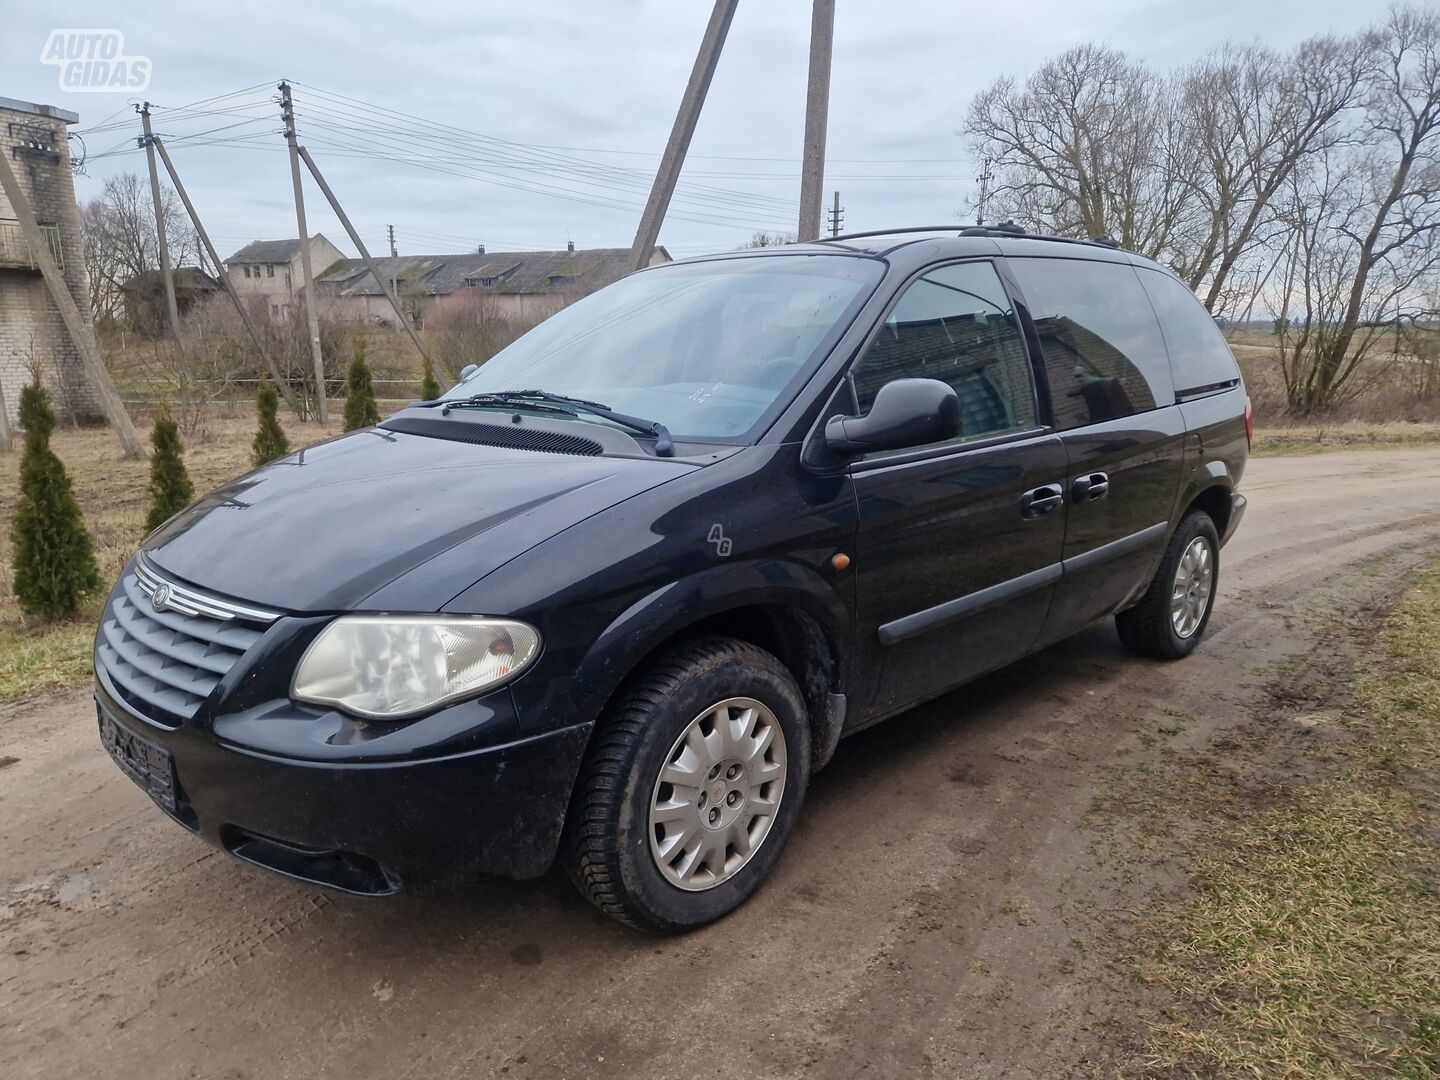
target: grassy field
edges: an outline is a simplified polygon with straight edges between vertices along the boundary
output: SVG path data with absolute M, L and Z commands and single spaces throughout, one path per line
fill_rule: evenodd
M 1371 423 L 1363 421 L 1342 421 L 1338 423 L 1257 428 L 1251 455 L 1258 457 L 1271 457 L 1332 451 L 1401 449 L 1440 445 L 1440 423 Z
M 1259 786 L 1202 763 L 1159 770 L 1111 796 L 1125 806 L 1146 808 L 1130 832 L 1162 837 L 1189 836 L 1188 889 L 1143 908 L 1113 944 L 1119 965 L 1164 1000 L 1149 1018 L 1150 1034 L 1127 1076 L 1313 1077 L 1440 1077 L 1440 702 L 1440 565 L 1434 565 L 1390 616 L 1333 714 L 1313 721 L 1323 725 L 1287 784 Z

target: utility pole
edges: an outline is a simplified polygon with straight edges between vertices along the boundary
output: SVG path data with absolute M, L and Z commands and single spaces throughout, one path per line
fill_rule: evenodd
M 179 332 L 178 308 L 175 295 L 161 191 L 158 178 L 150 114 L 150 103 L 146 101 L 138 107 L 144 134 L 141 140 L 146 152 L 155 219 L 157 242 L 170 328 L 173 336 L 178 340 Z
M 34 260 L 38 264 L 55 303 L 77 349 L 102 409 L 114 430 L 126 458 L 141 458 L 145 456 L 140 438 L 102 362 L 91 325 L 82 317 L 66 282 L 41 232 L 29 202 L 11 166 L 9 156 L 0 154 L 0 186 L 9 202 Z
M 328 411 L 325 386 L 325 378 L 318 319 L 313 288 L 313 273 L 308 244 L 308 234 L 302 189 L 298 143 L 295 127 L 292 95 L 288 82 L 283 81 L 278 85 L 282 98 L 282 119 L 285 125 L 284 134 L 288 146 L 300 247 L 303 285 L 303 298 L 311 344 L 318 417 L 322 425 L 328 424 Z
M 984 158 L 981 174 L 976 178 L 979 185 L 977 207 L 976 226 L 984 225 L 984 219 L 990 192 L 990 185 L 994 178 L 991 158 Z
M 394 258 L 398 257 L 395 241 L 395 231 L 393 225 L 387 225 L 388 236 L 390 252 L 390 257 Z
M 831 71 L 835 0 L 815 0 L 813 4 L 800 202 L 797 238 L 800 242 L 813 241 L 819 237 L 828 121 L 828 102 Z
M 225 290 L 264 362 L 273 382 L 289 407 L 300 417 L 301 413 L 300 404 L 287 382 L 282 376 L 237 293 L 199 216 L 193 205 L 163 142 L 159 137 L 152 136 L 151 140 L 214 267 L 217 279 Z
M 632 246 L 632 268 L 638 270 L 648 265 L 652 254 L 715 70 L 739 0 L 716 0 L 686 88 Z
M 366 246 L 306 148 L 299 147 L 298 152 L 335 213 L 345 228 L 352 242 L 356 247 L 370 272 L 388 299 L 398 319 L 407 332 L 416 349 L 425 360 L 429 361 L 428 354 L 410 321 L 405 316 L 393 287 L 381 274 Z
M 830 213 L 830 235 L 833 237 L 838 236 L 840 232 L 840 227 L 843 220 L 843 209 L 840 204 L 840 193 L 836 190 L 833 194 L 833 207 Z

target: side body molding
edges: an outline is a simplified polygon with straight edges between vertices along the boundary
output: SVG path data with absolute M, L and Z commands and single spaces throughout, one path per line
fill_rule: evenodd
M 1066 573 L 1075 573 L 1130 554 L 1163 540 L 1170 528 L 1169 522 L 1160 522 L 1137 532 L 1029 573 L 887 623 L 879 627 L 879 639 L 883 645 L 891 645 L 975 614 L 1062 579 Z

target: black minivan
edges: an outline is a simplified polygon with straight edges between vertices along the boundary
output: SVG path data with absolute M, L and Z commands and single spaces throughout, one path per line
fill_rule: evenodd
M 107 603 L 95 647 L 100 736 L 117 762 L 175 820 L 241 859 L 301 880 L 369 896 L 483 875 L 537 876 L 558 860 L 601 909 L 639 928 L 671 932 L 709 922 L 741 904 L 770 873 L 798 819 L 810 775 L 830 761 L 838 740 L 1113 615 L 1124 643 L 1140 655 L 1178 659 L 1196 648 L 1214 604 L 1220 551 L 1246 508 L 1236 488 L 1248 454 L 1251 415 L 1238 368 L 1215 324 L 1184 283 L 1152 262 L 1103 242 L 1061 241 L 999 228 L 897 230 L 684 261 L 642 270 L 566 308 L 473 371 L 441 400 L 416 404 L 367 429 L 292 454 L 206 495 L 148 537 Z

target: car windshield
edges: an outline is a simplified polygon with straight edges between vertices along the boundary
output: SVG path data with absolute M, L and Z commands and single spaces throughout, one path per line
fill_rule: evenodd
M 744 439 L 786 391 L 835 340 L 882 275 L 879 262 L 858 256 L 778 256 L 737 258 L 656 268 L 627 277 L 565 308 L 501 351 L 445 396 L 452 399 L 469 395 L 533 389 L 599 402 L 616 411 L 661 422 L 678 438 Z

